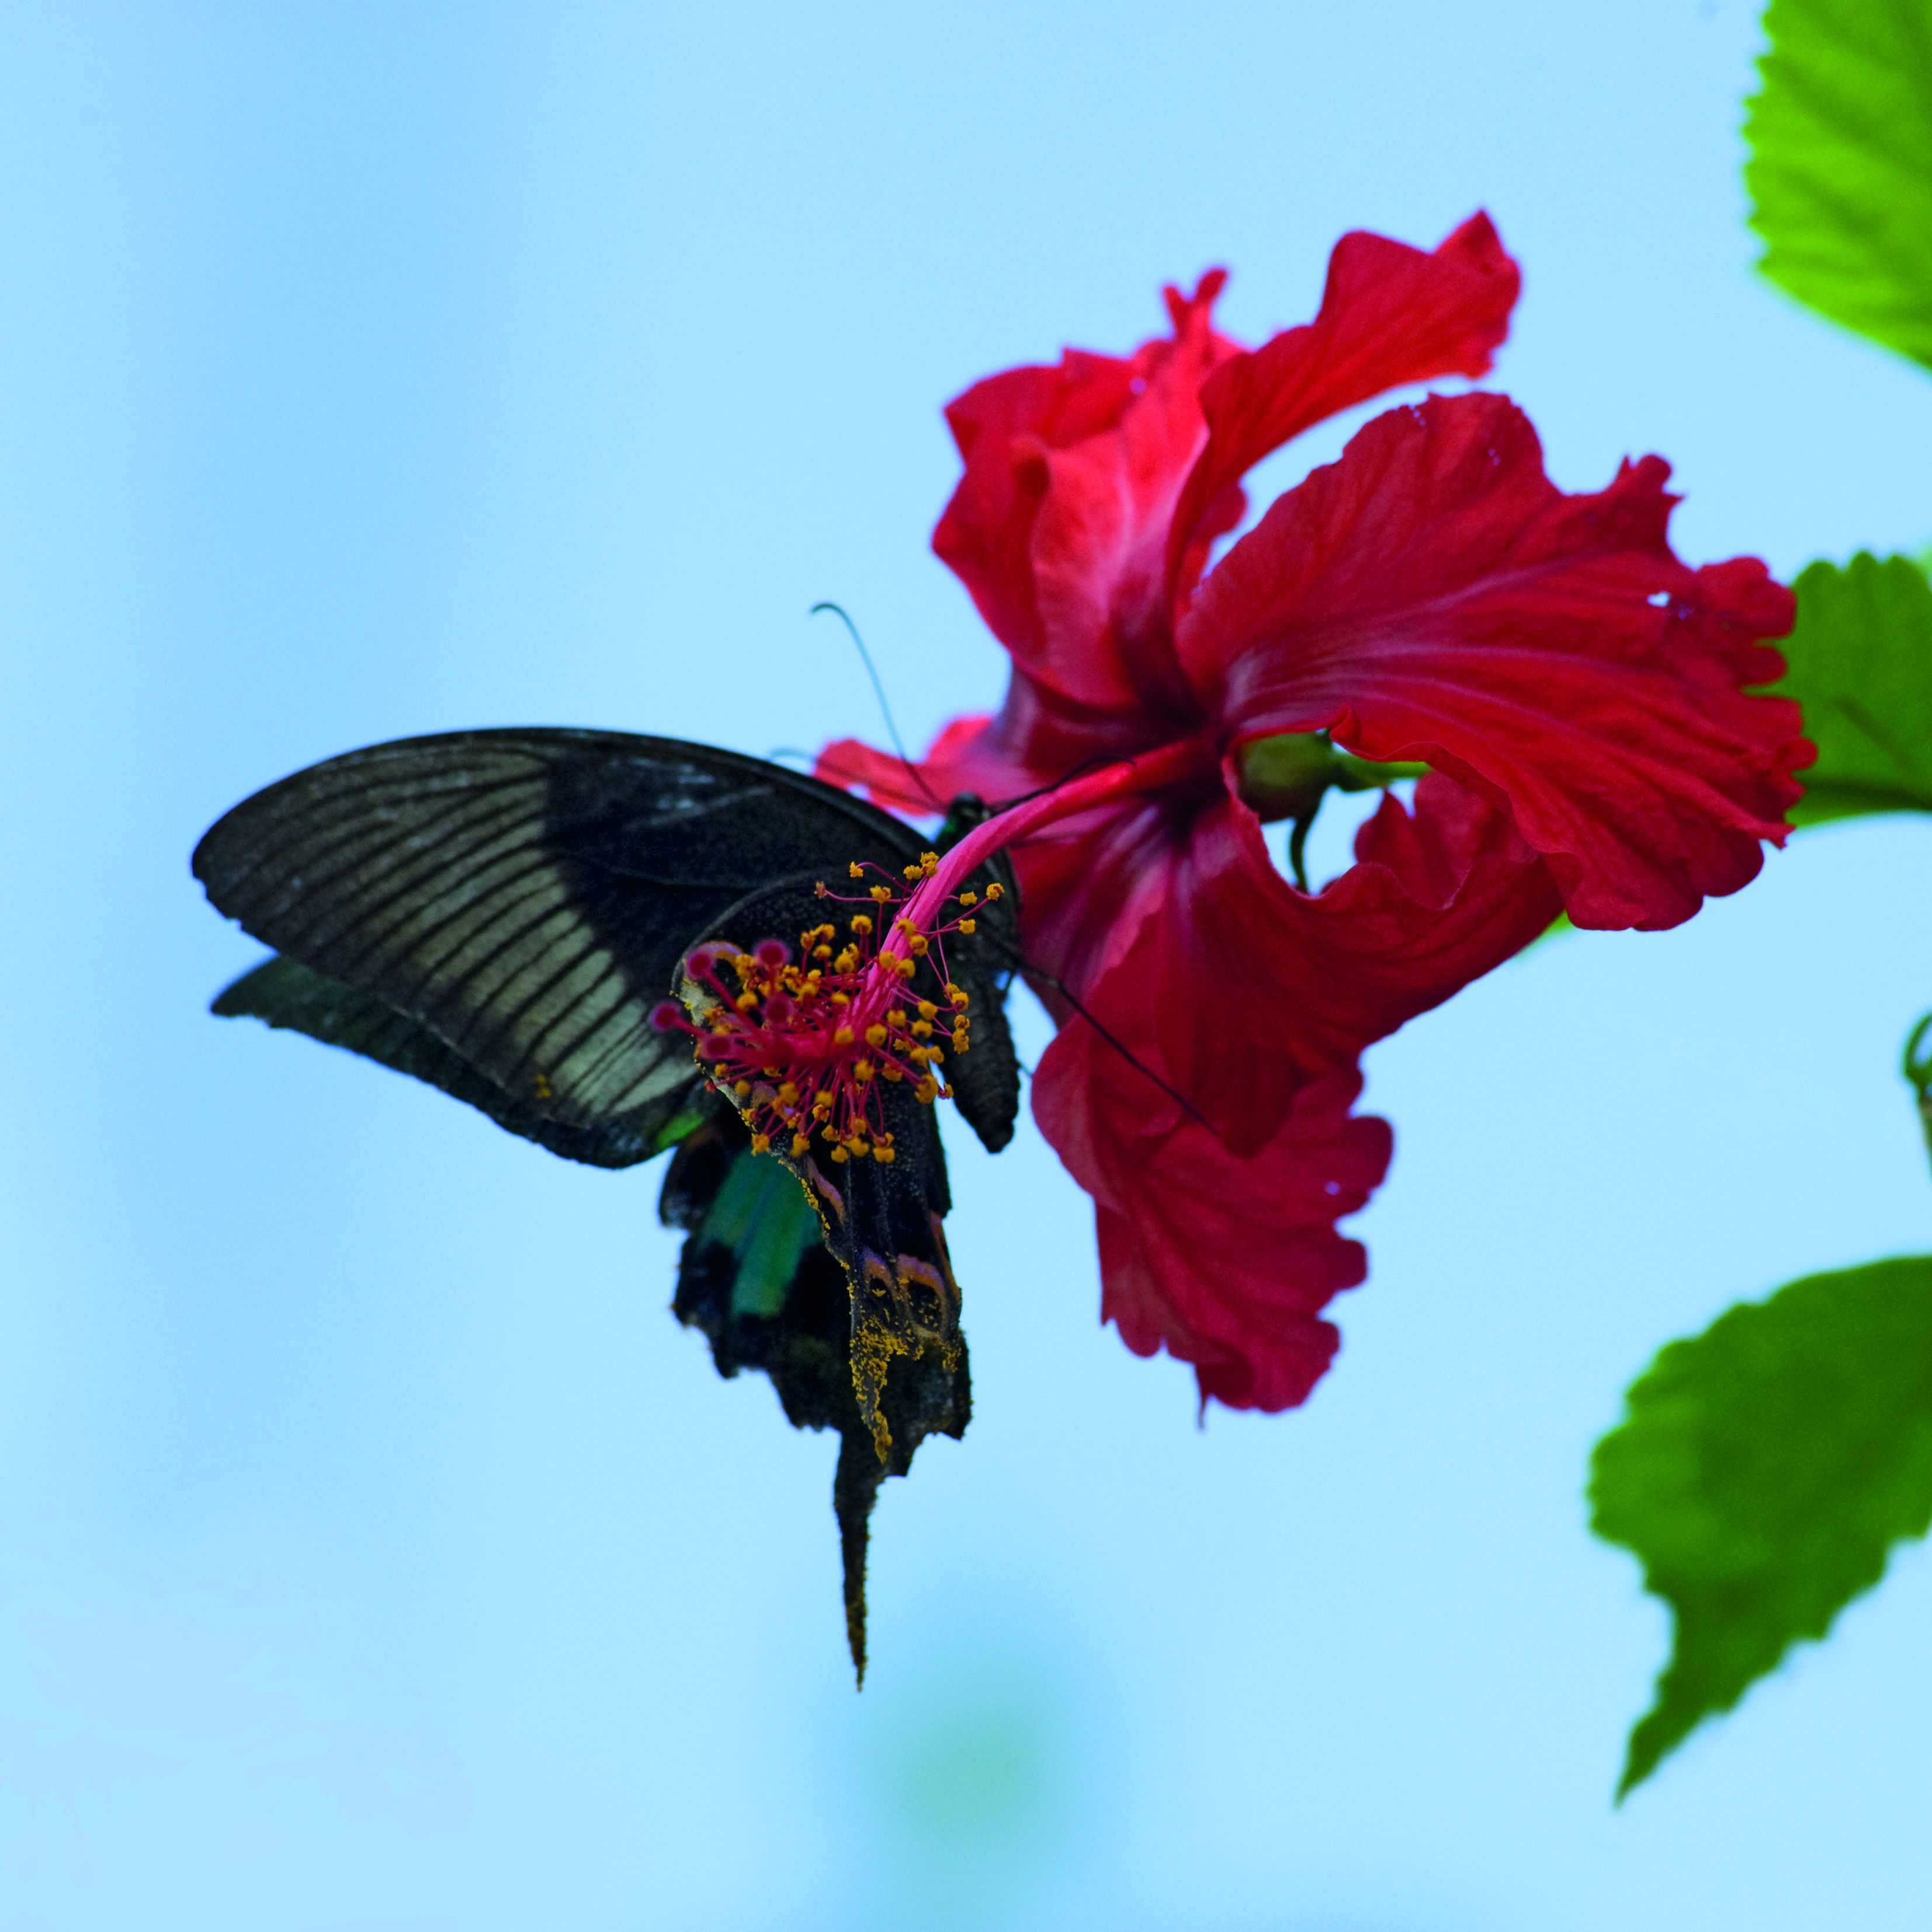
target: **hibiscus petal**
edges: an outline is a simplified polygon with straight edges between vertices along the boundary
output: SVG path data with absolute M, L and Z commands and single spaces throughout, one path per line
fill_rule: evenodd
M 1332 252 L 1322 306 L 1313 323 L 1280 333 L 1258 349 L 1228 359 L 1207 380 L 1200 398 L 1210 436 L 1178 504 L 1168 554 L 1168 578 L 1176 594 L 1186 592 L 1204 565 L 1207 537 L 1230 490 L 1255 464 L 1316 422 L 1393 388 L 1456 374 L 1474 379 L 1486 373 L 1507 333 L 1521 277 L 1486 215 L 1480 212 L 1460 226 L 1432 254 L 1364 231 L 1346 234 Z
M 1000 800 L 1033 788 L 1027 774 L 1018 773 L 986 744 L 990 718 L 983 714 L 956 718 L 944 726 L 922 759 L 910 764 L 897 753 L 880 751 L 854 739 L 836 740 L 822 747 L 814 762 L 812 776 L 847 790 L 862 786 L 872 802 L 886 809 L 916 816 L 944 812 L 954 796 L 969 792 L 992 800 Z
M 1581 926 L 1667 928 L 1754 878 L 1800 789 L 1790 773 L 1811 756 L 1792 703 L 1744 693 L 1780 674 L 1781 656 L 1760 641 L 1790 628 L 1792 601 L 1754 559 L 1690 570 L 1669 548 L 1667 464 L 1646 457 L 1594 495 L 1565 496 L 1545 476 L 1534 430 L 1506 398 L 1474 394 L 1388 412 L 1364 428 L 1336 464 L 1316 470 L 1232 548 L 1198 591 L 1179 638 L 1183 664 L 1218 707 L 1228 740 L 1326 728 L 1349 750 L 1375 760 L 1420 759 L 1508 806 L 1524 838 L 1548 860 L 1572 919 Z
M 1162 1348 L 1194 1365 L 1201 1396 L 1232 1407 L 1277 1411 L 1303 1402 L 1334 1356 L 1340 1337 L 1319 1312 L 1336 1293 L 1360 1282 L 1367 1271 L 1364 1249 L 1336 1232 L 1336 1220 L 1360 1208 L 1385 1172 L 1393 1143 L 1386 1122 L 1348 1114 L 1362 1082 L 1352 1068 L 1304 1090 L 1280 1132 L 1253 1156 L 1242 1159 L 1190 1120 L 1158 1132 L 1146 1131 L 1148 1077 L 1083 1024 L 1063 1030 L 1043 1055 L 1034 1082 L 1034 1108 L 1042 1130 L 1095 1203 L 1102 1277 L 1102 1313 L 1137 1354 Z
M 1253 813 L 1235 796 L 1229 791 L 1199 813 L 1166 856 L 1159 904 L 1148 915 L 1130 968 L 1136 997 L 1147 1000 L 1162 1063 L 1186 1098 L 1237 1151 L 1250 1153 L 1275 1134 L 1301 1084 L 1353 1062 L 1364 1048 L 1493 968 L 1545 930 L 1562 908 L 1553 878 L 1500 810 L 1444 777 L 1433 775 L 1419 783 L 1413 815 L 1390 795 L 1357 836 L 1357 863 L 1316 896 L 1300 892 L 1274 868 Z M 1113 1008 L 1107 985 L 1095 986 L 1090 1003 L 1106 1022 Z
M 933 548 L 964 581 L 990 628 L 1036 681 L 1077 704 L 1105 708 L 1137 705 L 1150 692 L 1185 706 L 1188 695 L 1173 666 L 1162 582 L 1166 541 L 1174 501 L 1206 435 L 1197 398 L 1204 379 L 1238 346 L 1213 331 L 1210 314 L 1226 274 L 1210 271 L 1190 298 L 1166 291 L 1174 332 L 1121 359 L 1070 351 L 1057 367 L 1012 369 L 974 386 L 947 410 L 966 470 L 934 533 Z
M 1144 920 L 1164 905 L 1169 890 L 1167 874 L 1174 845 L 1173 816 L 1163 800 L 1136 798 L 1058 824 L 1011 850 L 1020 889 L 1022 940 L 1035 988 L 1058 1021 L 1064 1023 L 1098 982 L 1110 974 L 1133 946 Z
M 1046 488 L 1046 452 L 1056 443 L 1096 434 L 1114 422 L 1131 396 L 1134 370 L 1131 360 L 1068 350 L 1058 366 L 1026 366 L 1001 372 L 974 386 L 947 406 L 946 414 L 965 470 L 933 534 L 933 548 L 965 584 L 990 629 L 1011 651 L 1033 650 L 1039 634 L 1030 549 L 1032 524 Z

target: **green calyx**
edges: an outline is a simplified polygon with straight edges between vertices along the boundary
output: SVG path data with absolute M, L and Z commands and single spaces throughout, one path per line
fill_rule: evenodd
M 1289 856 L 1298 885 L 1309 890 L 1302 857 L 1307 832 L 1327 792 L 1331 789 L 1351 794 L 1386 788 L 1396 782 L 1424 776 L 1430 768 L 1421 763 L 1376 763 L 1339 751 L 1324 733 L 1280 734 L 1250 740 L 1238 747 L 1235 754 L 1240 796 L 1264 823 L 1292 820 Z
M 1402 780 L 1421 777 L 1430 767 L 1420 763 L 1377 764 L 1336 749 L 1324 734 L 1294 734 L 1253 739 L 1239 747 L 1236 753 L 1240 796 L 1264 822 L 1312 818 L 1327 790 L 1353 793 L 1386 788 Z

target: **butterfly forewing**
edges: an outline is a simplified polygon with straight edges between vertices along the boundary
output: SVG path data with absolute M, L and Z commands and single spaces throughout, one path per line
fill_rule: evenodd
M 500 1103 L 484 1109 L 520 1132 L 540 1121 L 562 1131 L 531 1137 L 588 1158 L 647 1157 L 658 1130 L 687 1104 L 693 1076 L 688 1042 L 651 1028 L 649 1012 L 670 988 L 679 959 L 718 913 L 776 877 L 810 866 L 842 870 L 854 858 L 896 866 L 917 855 L 918 836 L 871 806 L 785 769 L 706 746 L 616 733 L 533 728 L 457 734 L 394 742 L 330 760 L 265 789 L 220 820 L 196 849 L 194 867 L 217 907 L 292 960 L 413 1022 L 456 1057 L 448 1064 L 416 1047 L 409 1070 L 463 1096 L 456 1062 L 497 1090 Z

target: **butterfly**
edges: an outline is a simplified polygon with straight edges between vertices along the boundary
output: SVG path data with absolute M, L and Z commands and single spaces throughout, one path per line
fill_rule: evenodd
M 673 1310 L 706 1335 L 719 1372 L 765 1372 L 795 1426 L 836 1430 L 842 1439 L 834 1483 L 849 1644 L 861 1681 L 865 1668 L 865 1574 L 870 1512 L 884 1476 L 903 1474 L 927 1435 L 962 1435 L 970 1409 L 969 1365 L 943 1223 L 950 1200 L 934 1112 L 897 1089 L 886 1096 L 898 1158 L 819 1168 L 752 1149 L 751 1132 L 694 1058 L 690 1037 L 652 1023 L 696 946 L 718 940 L 743 950 L 790 932 L 805 940 L 824 912 L 824 883 L 859 863 L 898 873 L 918 862 L 926 842 L 908 825 L 847 793 L 776 764 L 700 744 L 614 732 L 531 727 L 398 740 L 332 758 L 276 782 L 235 806 L 204 835 L 191 862 L 212 904 L 274 953 L 219 994 L 212 1010 L 300 1032 L 426 1082 L 562 1157 L 615 1169 L 672 1154 L 658 1207 L 664 1224 L 686 1230 Z M 948 948 L 948 971 L 976 1016 L 973 1048 L 949 1070 L 956 1103 L 989 1151 L 1007 1144 L 1018 1110 L 1018 1068 L 1003 1006 L 1018 954 L 1016 890 L 1002 858 L 974 876 L 1003 888 Z M 976 800 L 958 800 L 938 838 L 943 848 L 985 814 Z

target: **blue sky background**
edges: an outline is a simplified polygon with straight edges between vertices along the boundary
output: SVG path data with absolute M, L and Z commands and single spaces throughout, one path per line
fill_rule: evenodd
M 1559 482 L 1598 488 L 1624 454 L 1658 448 L 1678 465 L 1679 548 L 1696 561 L 1753 550 L 1778 567 L 1932 537 L 1932 383 L 1798 311 L 1751 277 L 1736 132 L 1757 29 L 1736 0 L 1163 6 L 116 4 L 0 5 L 0 619 L 10 742 L 0 770 L 8 898 L 0 1280 L 0 1922 L 11 1928 L 680 1928 L 680 1931 L 1520 1932 L 1922 1926 L 1932 1726 L 1924 1552 L 1617 1812 L 1610 1793 L 1666 1634 L 1627 1556 L 1588 1540 L 1580 1493 L 1588 1448 L 1656 1346 L 1795 1274 L 1932 1244 L 1932 1190 L 1894 1052 L 1932 992 L 1931 825 L 1889 820 L 1805 834 L 1748 890 L 1670 935 L 1572 938 L 1537 950 L 1372 1053 L 1369 1102 L 1397 1126 L 1391 1179 L 1360 1221 L 1373 1274 L 1341 1306 L 1345 1353 L 1304 1412 L 1196 1423 L 1188 1376 L 1102 1332 L 1087 1207 L 1030 1128 L 996 1166 L 958 1139 L 953 1238 L 975 1357 L 976 1419 L 884 1497 L 874 1538 L 873 1679 L 854 1698 L 838 1616 L 828 1439 L 794 1435 L 762 1380 L 723 1384 L 666 1312 L 674 1246 L 654 1222 L 656 1176 L 576 1169 L 368 1065 L 203 1011 L 256 950 L 202 903 L 185 860 L 203 826 L 254 788 L 330 752 L 410 731 L 516 722 L 596 723 L 769 749 L 878 727 L 861 667 L 812 601 L 839 598 L 865 627 L 908 738 L 998 696 L 1002 660 L 925 542 L 955 473 L 938 406 L 980 374 L 1077 343 L 1124 349 L 1158 325 L 1160 281 L 1230 264 L 1226 324 L 1250 338 L 1312 313 L 1330 244 L 1354 225 L 1428 244 L 1484 205 L 1526 265 L 1526 295 L 1496 378 L 1532 411 Z M 1336 452 L 1353 418 L 1274 460 L 1274 487 Z

